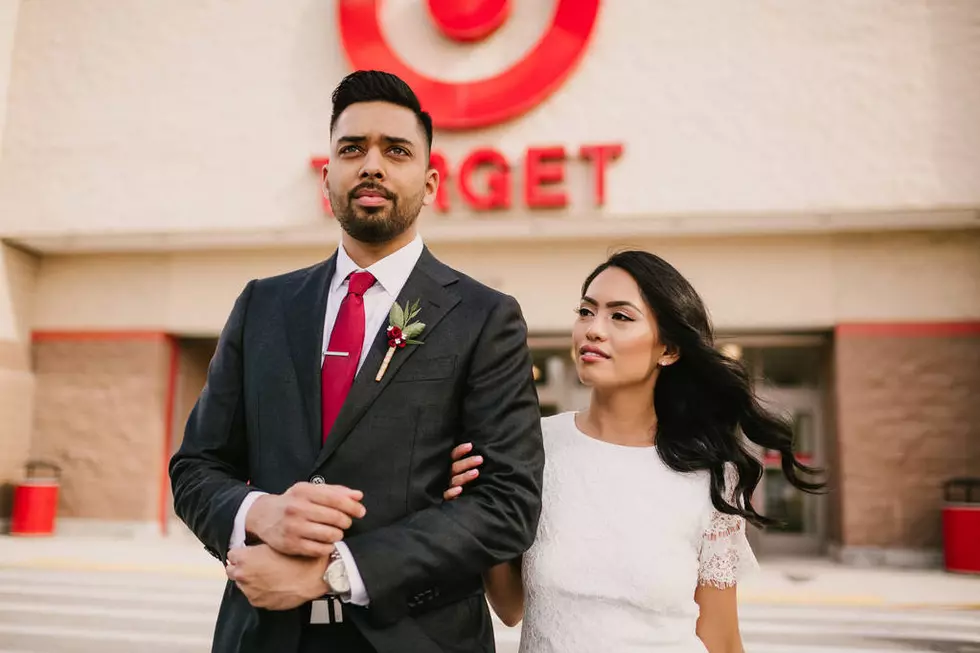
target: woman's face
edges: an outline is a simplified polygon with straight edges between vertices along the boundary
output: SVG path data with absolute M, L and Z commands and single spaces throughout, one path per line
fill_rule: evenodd
M 600 273 L 589 286 L 579 305 L 578 316 L 573 329 L 573 350 L 579 379 L 587 386 L 603 389 L 647 383 L 653 378 L 659 365 L 668 362 L 653 312 L 644 300 L 634 279 L 622 269 L 611 267 Z

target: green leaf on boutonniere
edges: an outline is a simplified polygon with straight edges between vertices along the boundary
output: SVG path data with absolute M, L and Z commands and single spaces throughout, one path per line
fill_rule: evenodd
M 423 331 L 425 327 L 424 323 L 416 322 L 404 327 L 403 332 L 407 342 L 410 344 L 421 344 L 419 343 L 413 342 L 413 339 L 420 335 Z
M 404 329 L 406 322 L 406 316 L 401 306 L 400 306 L 397 301 L 392 304 L 390 312 L 390 324 Z
M 411 303 L 406 305 L 407 309 L 407 313 L 404 324 L 409 324 L 414 317 L 420 312 L 420 304 L 419 300 L 415 300 L 415 301 Z

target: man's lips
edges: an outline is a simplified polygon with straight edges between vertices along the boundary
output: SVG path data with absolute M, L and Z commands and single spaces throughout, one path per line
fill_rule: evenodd
M 366 188 L 354 192 L 354 200 L 359 204 L 365 206 L 378 206 L 388 202 L 388 194 L 384 191 L 378 189 Z

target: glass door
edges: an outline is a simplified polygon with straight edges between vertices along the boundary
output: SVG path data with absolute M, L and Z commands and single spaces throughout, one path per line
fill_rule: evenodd
M 765 470 L 763 479 L 756 491 L 752 503 L 765 515 L 782 523 L 768 528 L 757 536 L 756 548 L 763 554 L 790 555 L 816 555 L 822 553 L 826 530 L 824 496 L 803 493 L 788 483 L 782 473 L 778 452 L 766 451 L 762 453 Z M 769 409 L 788 418 L 794 431 L 794 448 L 797 458 L 805 464 L 820 467 L 824 465 L 822 446 L 823 423 L 822 398 L 819 392 L 809 389 L 792 389 L 765 387 L 759 390 L 760 397 Z

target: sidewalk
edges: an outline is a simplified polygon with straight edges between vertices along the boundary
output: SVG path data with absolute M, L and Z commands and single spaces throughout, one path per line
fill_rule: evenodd
M 741 583 L 739 587 L 740 602 L 747 604 L 783 604 L 921 609 L 941 609 L 980 610 L 980 576 L 953 574 L 940 570 L 919 570 L 849 567 L 824 559 L 762 559 L 759 573 Z
M 873 569 L 846 567 L 823 559 L 762 559 L 760 572 L 741 582 L 739 589 L 740 602 L 747 604 L 772 605 L 808 605 L 929 609 L 980 610 L 980 576 L 955 575 L 939 570 L 913 570 Z M 78 537 L 22 538 L 0 535 L 0 568 L 83 571 L 87 572 L 163 574 L 219 580 L 224 578 L 223 568 L 190 537 L 121 539 Z

